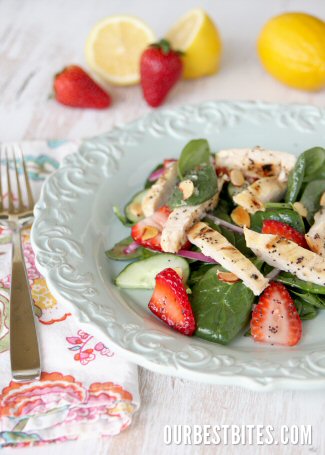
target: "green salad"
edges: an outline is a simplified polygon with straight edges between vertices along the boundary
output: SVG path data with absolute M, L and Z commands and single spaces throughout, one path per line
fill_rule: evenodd
M 105 252 L 109 260 L 126 261 L 126 266 L 115 280 L 116 287 L 132 289 L 152 289 L 152 295 L 148 303 L 149 310 L 173 329 L 186 336 L 194 335 L 212 342 L 228 344 L 237 336 L 249 336 L 252 341 L 274 345 L 294 346 L 301 340 L 303 333 L 302 321 L 315 318 L 325 306 L 325 149 L 318 146 L 305 151 L 298 157 L 286 152 L 267 150 L 260 147 L 224 149 L 213 154 L 206 139 L 195 139 L 186 144 L 178 159 L 167 158 L 152 171 L 139 191 L 130 198 L 123 211 L 114 206 L 114 212 L 123 225 L 130 228 L 130 235 Z

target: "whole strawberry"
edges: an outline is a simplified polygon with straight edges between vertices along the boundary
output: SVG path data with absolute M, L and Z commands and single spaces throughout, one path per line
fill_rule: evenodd
M 107 108 L 111 103 L 111 98 L 81 67 L 74 65 L 70 65 L 57 74 L 54 79 L 54 91 L 55 99 L 62 104 L 73 107 L 82 108 L 91 108 L 100 109 Z
M 153 107 L 157 107 L 160 106 L 171 89 L 181 77 L 183 68 L 182 59 L 181 61 L 180 53 L 171 49 L 169 42 L 163 39 L 159 42 L 152 45 L 142 53 L 140 64 L 141 82 L 144 97 L 148 104 Z

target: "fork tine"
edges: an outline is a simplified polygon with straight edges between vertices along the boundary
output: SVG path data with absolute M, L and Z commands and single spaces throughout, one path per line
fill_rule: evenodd
M 13 153 L 13 158 L 15 171 L 17 187 L 18 197 L 18 209 L 20 213 L 24 208 L 22 196 L 21 185 L 20 185 L 18 169 L 17 162 L 16 154 L 14 148 Z
M 6 166 L 7 181 L 8 191 L 8 197 L 9 203 L 8 212 L 11 214 L 15 213 L 14 212 L 14 208 L 13 197 L 12 193 L 11 184 L 10 173 L 8 156 L 7 151 L 5 152 Z
M 2 183 L 2 170 L 1 172 L 2 164 L 2 145 L 0 148 L 0 210 L 2 213 L 3 209 L 3 200 Z
M 34 206 L 34 200 L 30 184 L 29 179 L 28 173 L 25 160 L 23 154 L 21 149 L 21 156 L 23 168 L 24 176 L 26 187 L 28 199 L 28 207 L 26 207 L 30 210 L 33 210 Z

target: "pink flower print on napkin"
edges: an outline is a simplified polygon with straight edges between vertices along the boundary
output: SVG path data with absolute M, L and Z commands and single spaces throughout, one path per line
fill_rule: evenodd
M 41 276 L 36 267 L 35 262 L 34 251 L 33 253 L 32 247 L 30 243 L 30 239 L 29 235 L 24 234 L 26 235 L 23 235 L 23 249 L 25 261 L 26 269 L 27 270 L 28 278 L 32 285 L 33 281 L 41 277 Z
M 99 352 L 100 352 L 100 354 L 108 357 L 112 357 L 114 354 L 114 352 L 113 352 L 108 348 L 101 342 L 99 342 L 95 345 L 94 349 Z
M 96 359 L 96 353 L 100 353 L 100 354 L 105 356 L 110 357 L 114 355 L 114 353 L 102 343 L 98 341 L 94 346 L 94 336 L 90 335 L 82 330 L 77 331 L 77 336 L 65 337 L 69 344 L 74 346 L 67 348 L 72 351 L 77 351 L 74 357 L 74 361 L 79 361 L 82 365 L 86 365 L 92 361 Z

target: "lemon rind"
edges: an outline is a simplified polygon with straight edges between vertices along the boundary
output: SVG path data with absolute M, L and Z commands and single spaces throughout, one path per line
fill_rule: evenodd
M 195 27 L 192 31 L 191 36 L 190 34 L 187 41 L 182 45 L 177 45 L 177 48 L 182 51 L 186 51 L 193 43 L 203 25 L 205 20 L 206 14 L 202 8 L 197 8 L 189 11 L 178 20 L 171 29 L 167 32 L 166 38 L 172 37 L 175 31 L 180 28 L 181 24 L 187 20 L 189 16 L 196 15 L 198 18 Z

